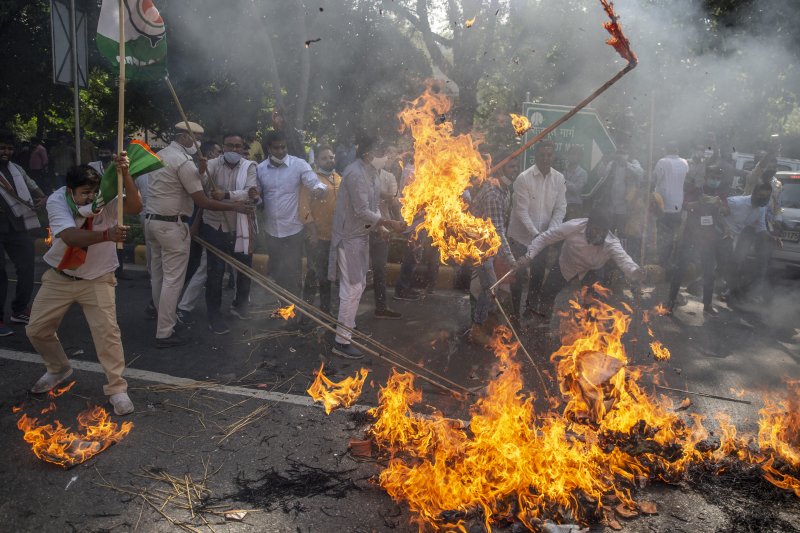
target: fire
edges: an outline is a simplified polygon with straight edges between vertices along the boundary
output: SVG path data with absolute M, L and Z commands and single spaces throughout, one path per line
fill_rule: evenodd
M 471 28 L 474 24 L 477 18 L 477 15 L 471 19 L 467 19 L 465 22 L 465 27 L 467 28 Z
M 51 247 L 53 242 L 53 238 L 51 229 L 48 225 L 47 230 L 47 236 L 44 241 L 47 247 Z
M 18 428 L 24 432 L 24 440 L 30 444 L 35 455 L 42 460 L 69 468 L 85 461 L 123 439 L 129 433 L 133 426 L 132 422 L 125 422 L 121 426 L 111 421 L 106 410 L 100 407 L 94 407 L 80 413 L 77 418 L 80 430 L 76 433 L 65 427 L 57 420 L 52 424 L 40 425 L 38 418 L 30 418 L 24 413 L 17 423 Z
M 417 234 L 425 230 L 441 253 L 441 261 L 454 260 L 459 263 L 469 260 L 480 263 L 483 258 L 494 255 L 500 246 L 500 238 L 489 220 L 476 218 L 467 212 L 467 207 L 462 194 L 471 184 L 471 180 L 483 181 L 487 173 L 486 163 L 476 149 L 477 144 L 469 134 L 454 135 L 452 123 L 443 118 L 451 107 L 451 102 L 443 93 L 430 84 L 423 94 L 408 104 L 398 115 L 402 123 L 402 129 L 409 129 L 414 139 L 414 179 L 404 188 L 401 215 L 409 226 L 420 213 L 424 213 L 424 220 L 417 228 Z
M 653 354 L 656 359 L 661 361 L 665 361 L 670 359 L 671 355 L 669 349 L 664 346 L 661 342 L 656 340 L 650 343 L 650 347 Z
M 283 307 L 276 310 L 275 313 L 279 316 L 285 320 L 288 320 L 296 317 L 295 308 L 295 304 L 290 304 L 289 306 Z
M 330 414 L 334 410 L 340 407 L 347 408 L 353 405 L 361 395 L 363 386 L 369 371 L 362 367 L 354 376 L 350 376 L 339 382 L 333 382 L 323 374 L 324 364 L 322 364 L 316 374 L 316 378 L 310 387 L 307 389 L 307 393 L 316 401 L 323 403 L 326 414 Z
M 630 493 L 637 482 L 650 478 L 678 479 L 690 463 L 712 457 L 710 451 L 700 452 L 698 444 L 709 435 L 697 414 L 686 421 L 674 412 L 671 400 L 650 398 L 639 386 L 640 370 L 630 367 L 622 340 L 630 325 L 630 316 L 602 302 L 594 301 L 589 308 L 572 301 L 572 311 L 563 327 L 563 346 L 550 357 L 556 365 L 560 390 L 567 404 L 562 413 L 536 413 L 534 395 L 523 392 L 522 371 L 515 357 L 518 346 L 507 329 L 498 327 L 493 342 L 497 363 L 486 392 L 472 407 L 468 432 L 436 412 L 428 418 L 414 412 L 413 407 L 423 400 L 410 374 L 394 372 L 379 394 L 379 406 L 370 412 L 377 419 L 369 431 L 378 448 L 391 456 L 378 481 L 395 501 L 405 501 L 422 522 L 437 530 L 464 529 L 463 520 L 472 511 L 480 511 L 488 531 L 495 522 L 512 516 L 534 531 L 542 519 L 587 521 L 603 512 L 613 514 L 614 507 L 631 510 L 639 508 Z M 652 507 L 642 501 L 642 511 Z M 780 478 L 779 482 L 789 485 L 793 482 Z
M 525 134 L 532 126 L 530 120 L 526 116 L 518 115 L 512 113 L 510 114 L 512 125 L 517 136 L 521 136 Z
M 654 307 L 653 311 L 659 316 L 665 316 L 670 314 L 668 307 L 667 309 L 664 305 L 660 304 L 659 304 Z
M 49 391 L 47 395 L 48 399 L 53 399 L 57 398 L 61 396 L 70 390 L 76 383 L 75 379 L 69 383 L 65 386 L 60 388 L 55 388 Z
M 614 9 L 613 1 L 609 0 L 599 0 L 611 21 L 603 23 L 603 26 L 611 36 L 606 43 L 614 48 L 620 56 L 631 64 L 638 64 L 638 59 L 635 53 L 631 50 L 629 41 L 625 35 L 619 22 L 619 18 Z

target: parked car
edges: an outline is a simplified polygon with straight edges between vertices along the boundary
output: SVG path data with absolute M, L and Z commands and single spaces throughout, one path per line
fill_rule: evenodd
M 744 189 L 746 175 L 756 167 L 754 154 L 735 152 L 733 155 L 733 161 L 736 171 L 731 189 L 737 194 L 741 193 Z M 800 173 L 800 159 L 794 159 L 782 157 L 777 157 L 777 172 L 793 172 Z
M 784 171 L 777 173 L 775 177 L 782 183 L 782 189 L 780 195 L 780 213 L 775 217 L 774 231 L 781 239 L 783 247 L 776 246 L 772 255 L 772 263 L 782 266 L 800 267 L 800 171 Z

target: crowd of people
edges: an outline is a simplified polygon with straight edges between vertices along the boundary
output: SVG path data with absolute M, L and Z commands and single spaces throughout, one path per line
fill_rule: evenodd
M 269 277 L 286 290 L 329 313 L 336 310 L 339 324 L 331 352 L 353 360 L 364 356 L 350 341 L 358 308 L 371 273 L 375 319 L 401 319 L 387 303 L 387 266 L 391 240 L 402 243 L 402 260 L 393 298 L 414 301 L 435 290 L 441 257 L 419 226 L 422 212 L 409 226 L 399 217 L 403 190 L 414 179 L 413 153 L 363 133 L 335 147 L 321 141 L 307 151 L 297 131 L 285 126 L 279 113 L 261 140 L 232 130 L 210 140 L 199 123 L 176 123 L 170 143 L 157 153 L 164 167 L 132 179 L 125 152 L 114 156 L 112 144 L 79 146 L 82 164 L 74 166 L 75 150 L 61 141 L 48 152 L 33 138 L 21 164 L 16 140 L 9 134 L 0 135 L 0 242 L 19 275 L 9 322 L 27 324 L 27 334 L 48 369 L 31 391 L 47 392 L 73 373 L 55 332 L 72 302 L 81 304 L 108 380 L 105 390 L 118 415 L 134 411 L 122 374 L 124 360 L 115 307 L 115 273 L 120 265 L 116 246 L 129 236 L 129 227 L 116 225 L 118 210 L 139 215 L 145 239 L 152 300 L 146 312 L 156 320 L 155 347 L 172 348 L 190 341 L 183 327 L 198 322 L 193 313 L 204 295 L 208 329 L 219 336 L 229 333 L 228 319 L 249 320 L 250 279 L 241 273 L 228 276 L 235 295 L 227 311 L 222 307 L 226 262 L 193 240 L 194 235 L 249 267 L 258 241 L 266 244 Z M 746 178 L 744 195 L 732 195 L 734 171 L 713 143 L 699 145 L 688 160 L 681 157 L 676 143 L 670 143 L 650 174 L 622 146 L 600 166 L 600 178 L 590 187 L 581 147 L 572 146 L 563 161 L 556 161 L 556 144 L 546 140 L 535 145 L 534 165 L 521 171 L 517 159 L 507 163 L 496 175 L 474 183 L 463 195 L 471 214 L 491 221 L 502 242 L 497 253 L 478 264 L 460 266 L 474 293 L 469 340 L 484 346 L 497 322 L 495 283 L 510 270 L 510 316 L 512 323 L 548 325 L 558 294 L 571 283 L 591 287 L 595 281 L 605 282 L 619 271 L 635 285 L 645 280 L 642 257 L 655 241 L 653 261 L 664 268 L 669 285 L 665 307 L 671 312 L 680 302 L 680 289 L 692 264 L 701 280 L 704 313 L 717 315 L 712 299 L 719 278 L 722 297 L 735 301 L 746 296 L 749 287 L 765 282 L 771 239 L 768 227 L 778 208 L 780 183 L 775 180 L 775 153 L 764 153 Z M 29 230 L 40 226 L 36 211 L 45 205 L 54 243 L 43 259 L 49 266 L 32 306 L 34 250 Z M 114 160 L 125 179 L 125 196 L 100 206 L 94 202 L 104 168 Z M 306 318 L 287 321 L 290 329 L 311 328 Z M 3 267 L 0 288 L 4 304 L 8 281 Z M 0 336 L 14 333 L 0 315 Z M 338 306 L 332 297 L 338 281 Z

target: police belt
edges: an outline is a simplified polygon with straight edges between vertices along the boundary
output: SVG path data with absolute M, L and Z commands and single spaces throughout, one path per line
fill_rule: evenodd
M 173 215 L 167 216 L 149 213 L 145 214 L 145 219 L 154 220 L 168 222 L 176 222 L 180 221 L 189 224 L 190 217 L 183 215 Z

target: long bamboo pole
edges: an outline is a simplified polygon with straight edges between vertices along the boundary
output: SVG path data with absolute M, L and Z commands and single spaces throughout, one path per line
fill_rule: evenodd
M 117 150 L 118 155 L 123 153 L 125 116 L 124 115 L 125 93 L 126 69 L 125 34 L 124 0 L 118 0 L 119 45 L 119 72 L 118 107 Z M 122 202 L 124 191 L 123 175 L 120 166 L 116 164 L 118 204 L 117 215 L 117 226 L 124 226 Z M 123 249 L 123 243 L 117 242 L 117 249 Z
M 347 327 L 335 320 L 326 321 L 314 315 L 313 307 L 291 293 L 284 293 L 285 289 L 278 290 L 278 286 L 250 267 L 231 257 L 201 238 L 194 237 L 195 241 L 202 245 L 209 252 L 214 254 L 224 262 L 247 276 L 263 288 L 284 302 L 294 304 L 297 310 L 330 332 L 336 333 L 336 326 Z M 352 344 L 372 356 L 396 366 L 410 373 L 432 385 L 459 397 L 472 394 L 468 389 L 441 376 L 432 371 L 411 363 L 416 369 L 404 363 L 398 362 L 387 356 L 363 344 L 372 340 L 365 336 L 362 342 L 351 340 Z M 432 377 L 424 375 L 420 371 L 428 372 Z M 353 330 L 349 330 L 355 334 L 359 332 Z
M 567 121 L 616 83 L 620 79 L 636 67 L 637 62 L 629 62 L 628 65 L 576 106 L 526 143 L 517 149 L 490 169 L 488 173 L 490 176 L 504 167 L 509 162 L 520 155 L 527 149 L 535 144 L 544 138 L 561 125 Z
M 190 136 L 193 142 L 197 143 L 194 133 L 191 129 L 187 116 L 185 113 L 181 103 L 168 75 L 164 77 L 164 78 L 170 93 L 177 108 L 188 133 Z M 206 175 L 212 190 L 216 190 L 217 188 L 215 183 L 210 174 L 206 170 Z M 199 155 L 204 156 L 201 151 Z

